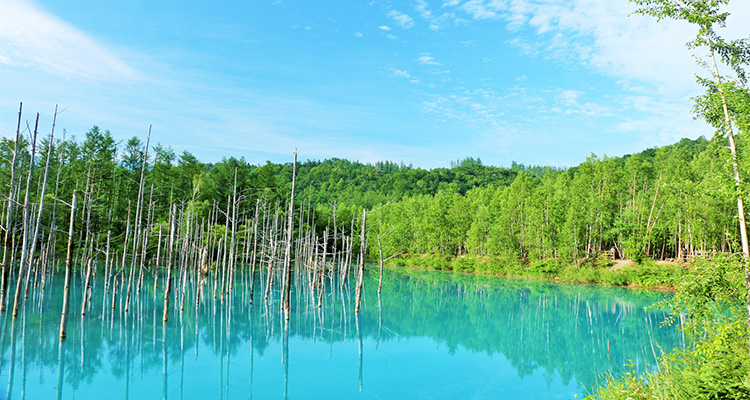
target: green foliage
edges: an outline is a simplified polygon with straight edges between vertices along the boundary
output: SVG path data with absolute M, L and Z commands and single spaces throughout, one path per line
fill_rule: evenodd
M 687 273 L 683 265 L 671 263 L 650 263 L 636 264 L 616 270 L 612 270 L 602 265 L 611 262 L 606 260 L 591 260 L 583 264 L 578 268 L 555 259 L 543 261 L 537 260 L 527 264 L 511 254 L 506 254 L 501 256 L 489 257 L 463 256 L 459 257 L 449 257 L 433 255 L 406 255 L 395 258 L 390 263 L 395 266 L 427 268 L 437 270 L 519 277 L 526 277 L 579 283 L 600 284 L 615 286 L 630 286 L 664 288 L 671 288 Z
M 721 256 L 711 260 L 704 260 L 694 263 L 691 270 L 678 279 L 677 290 L 671 300 L 659 303 L 673 309 L 672 316 L 665 322 L 669 324 L 680 324 L 688 342 L 685 348 L 665 355 L 660 361 L 659 370 L 640 376 L 630 372 L 621 377 L 609 376 L 590 398 L 601 399 L 745 399 L 750 397 L 750 355 L 748 351 L 749 335 L 744 305 L 748 294 L 744 282 L 744 269 L 741 259 L 729 256 Z
M 606 273 L 603 278 L 605 283 L 609 285 L 616 286 L 628 286 L 633 282 L 629 273 L 624 271 L 613 271 L 615 272 Z M 650 285 L 638 285 L 646 287 Z
M 669 354 L 661 361 L 659 370 L 640 378 L 628 373 L 622 378 L 608 378 L 604 387 L 599 389 L 592 397 L 602 399 L 636 398 L 641 399 L 750 399 L 750 339 L 747 313 L 750 309 L 745 272 L 747 260 L 721 254 L 711 260 L 699 260 L 692 265 L 693 269 L 681 278 L 660 274 L 658 270 L 644 270 L 639 280 L 676 280 L 677 293 L 668 303 L 674 313 L 669 323 L 681 322 L 683 331 L 689 340 L 685 349 Z M 747 40 L 727 41 L 716 34 L 715 27 L 723 27 L 729 14 L 720 10 L 729 0 L 630 0 L 641 7 L 635 12 L 659 18 L 681 19 L 698 26 L 697 38 L 687 45 L 692 48 L 703 46 L 707 47 L 713 66 L 711 70 L 712 79 L 698 79 L 708 89 L 706 94 L 696 98 L 695 113 L 717 128 L 717 136 L 712 144 L 723 144 L 725 136 L 732 154 L 718 146 L 702 152 L 697 162 L 714 172 L 697 185 L 685 185 L 685 192 L 708 193 L 707 201 L 714 206 L 728 198 L 741 198 L 746 189 L 739 188 L 741 179 L 739 169 L 746 166 L 745 153 L 735 150 L 732 125 L 736 123 L 741 133 L 747 133 L 748 112 L 745 68 L 750 62 L 750 44 Z M 721 222 L 720 214 L 731 215 L 732 208 L 725 203 L 723 207 L 711 208 L 701 216 L 716 222 L 702 226 L 703 234 L 723 235 L 728 221 Z M 715 57 L 717 55 L 724 64 L 732 68 L 739 82 L 722 83 Z M 723 178 L 734 174 L 737 183 L 736 187 Z M 727 171 L 729 164 L 734 171 Z M 725 211 L 711 215 L 721 209 Z M 701 190 L 694 192 L 696 186 Z
M 530 264 L 529 269 L 532 272 L 541 274 L 545 276 L 555 276 L 561 269 L 561 267 L 556 260 L 547 261 L 535 260 Z
M 596 267 L 610 266 L 609 261 L 598 259 L 604 250 L 614 249 L 617 256 L 631 259 L 640 264 L 654 258 L 681 258 L 683 246 L 691 252 L 701 249 L 726 249 L 737 245 L 739 235 L 730 214 L 737 201 L 732 196 L 732 182 L 722 171 L 726 164 L 723 144 L 717 139 L 712 142 L 700 138 L 696 140 L 685 139 L 675 145 L 618 158 L 592 156 L 579 166 L 566 171 L 547 170 L 538 176 L 520 169 L 507 185 L 497 184 L 474 188 L 463 194 L 453 186 L 447 186 L 433 194 L 404 194 L 392 197 L 398 199 L 378 212 L 368 229 L 371 255 L 378 251 L 374 235 L 391 231 L 381 242 L 388 255 L 402 251 L 414 254 L 430 254 L 454 257 L 471 256 L 492 258 L 501 256 L 519 260 L 537 275 L 544 276 L 545 272 L 537 271 L 537 261 L 557 260 L 562 265 L 578 263 L 582 260 L 598 260 Z M 644 282 L 634 275 L 626 281 L 650 285 L 664 284 L 666 277 L 653 282 Z M 585 281 L 602 281 L 594 273 Z M 611 281 L 620 284 L 627 279 L 618 276 Z M 508 268 L 494 268 L 494 271 L 508 272 Z
M 649 287 L 673 287 L 676 282 L 684 276 L 685 271 L 682 266 L 675 264 L 666 264 L 656 265 L 653 263 L 644 263 L 636 267 L 631 278 L 631 283 L 638 286 Z
M 716 179 L 714 174 L 724 168 L 722 144 L 708 146 L 706 139 L 684 140 L 675 145 L 618 158 L 592 156 L 579 166 L 566 170 L 515 165 L 510 168 L 491 167 L 475 159 L 458 160 L 449 169 L 439 168 L 428 171 L 387 161 L 371 165 L 339 159 L 298 163 L 297 204 L 315 211 L 314 223 L 320 236 L 335 224 L 338 232 L 357 229 L 361 209 L 373 209 L 394 199 L 392 203 L 368 217 L 368 254 L 378 254 L 376 235 L 380 235 L 385 257 L 402 252 L 435 255 L 431 268 L 522 275 L 527 267 L 538 276 L 554 276 L 557 267 L 596 257 L 601 251 L 616 248 L 621 256 L 636 258 L 678 258 L 677 244 L 691 240 L 702 248 L 725 248 L 736 245 L 738 235 L 728 211 L 734 206 L 730 179 Z M 170 147 L 157 143 L 147 154 L 143 199 L 152 207 L 151 223 L 168 221 L 171 204 L 177 204 L 180 213 L 190 213 L 193 222 L 225 224 L 227 203 L 236 183 L 240 215 L 253 214 L 256 200 L 262 198 L 282 211 L 291 187 L 291 163 L 253 165 L 240 158 L 229 157 L 216 164 L 203 164 L 187 151 L 177 155 Z M 145 145 L 138 137 L 118 145 L 108 131 L 93 127 L 80 144 L 74 137 L 55 140 L 52 153 L 49 197 L 69 201 L 74 190 L 89 190 L 92 200 L 91 218 L 75 230 L 93 232 L 111 231 L 112 237 L 124 237 L 128 219 L 133 221 Z M 58 201 L 51 201 L 42 226 L 66 226 L 70 208 Z M 0 147 L 0 185 L 9 185 L 9 161 L 14 143 L 5 138 Z M 20 142 L 19 176 L 28 171 L 28 143 Z M 35 182 L 43 168 L 35 168 Z M 475 264 L 473 259 L 492 260 Z
M 730 212 L 736 204 L 731 180 L 725 177 L 726 151 L 720 137 L 711 142 L 701 138 L 618 158 L 592 156 L 579 166 L 566 170 L 515 165 L 509 169 L 488 166 L 475 159 L 461 160 L 448 169 L 424 170 L 386 161 L 372 165 L 338 159 L 298 163 L 297 206 L 314 211 L 315 218 L 309 221 L 321 236 L 327 229 L 349 234 L 352 228 L 358 233 L 361 209 L 373 209 L 392 200 L 388 206 L 368 215 L 368 258 L 379 253 L 377 236 L 381 236 L 384 258 L 399 253 L 430 256 L 423 259 L 410 258 L 414 265 L 443 270 L 549 278 L 570 275 L 571 280 L 611 284 L 668 285 L 669 276 L 648 280 L 657 274 L 613 276 L 597 270 L 610 266 L 610 261 L 599 258 L 603 251 L 615 248 L 618 256 L 641 262 L 654 258 L 679 258 L 679 244 L 691 243 L 694 249 L 736 249 L 739 236 Z M 151 224 L 168 221 L 172 203 L 195 224 L 225 226 L 227 204 L 236 185 L 239 215 L 252 215 L 258 198 L 284 213 L 291 184 L 291 163 L 253 165 L 241 158 L 228 157 L 215 164 L 203 164 L 187 151 L 178 156 L 168 146 L 157 144 L 147 153 L 144 200 L 151 206 Z M 93 127 L 79 144 L 74 137 L 54 140 L 50 182 L 60 181 L 48 199 L 51 212 L 45 213 L 42 227 L 66 226 L 70 208 L 55 199 L 69 201 L 74 190 L 89 190 L 92 217 L 79 220 L 76 231 L 98 233 L 111 231 L 112 237 L 124 237 L 128 221 L 133 221 L 145 146 L 137 137 L 119 147 L 108 131 Z M 28 143 L 20 142 L 19 174 L 28 170 Z M 0 185 L 9 185 L 8 163 L 0 164 Z M 0 147 L 7 161 L 14 143 L 5 139 Z M 564 267 L 585 262 L 581 271 L 569 272 Z M 58 241 L 58 252 L 64 251 L 62 241 Z
M 690 272 L 677 286 L 678 291 L 670 305 L 677 312 L 687 313 L 690 317 L 686 325 L 685 332 L 695 339 L 704 338 L 714 332 L 716 325 L 729 322 L 734 318 L 742 318 L 747 291 L 744 281 L 744 268 L 740 260 L 734 257 L 723 255 L 712 260 L 702 260 L 696 263 Z

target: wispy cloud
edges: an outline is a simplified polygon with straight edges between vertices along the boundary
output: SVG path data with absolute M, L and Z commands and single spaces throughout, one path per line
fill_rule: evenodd
M 444 12 L 437 15 L 429 9 L 429 4 L 424 0 L 417 0 L 415 7 L 415 9 L 421 18 L 429 22 L 429 30 L 438 31 L 452 24 L 455 25 L 461 25 L 467 23 L 468 21 L 459 17 L 453 12 Z M 443 7 L 450 6 L 450 4 L 443 4 Z M 459 2 L 455 2 L 455 6 Z
M 396 69 L 392 69 L 391 73 L 395 76 L 409 78 L 411 78 L 411 76 L 408 71 Z
M 433 18 L 433 14 L 432 13 L 429 9 L 429 4 L 424 0 L 417 0 L 416 2 L 415 9 L 420 15 L 421 17 L 425 19 L 429 19 Z
M 470 0 L 465 2 L 455 1 L 445 1 L 442 6 L 465 14 L 473 20 L 498 19 L 505 21 L 509 29 L 518 35 L 508 42 L 524 50 L 525 54 L 556 58 L 565 58 L 578 62 L 582 62 L 605 75 L 651 83 L 663 90 L 685 90 L 694 83 L 693 74 L 699 71 L 684 44 L 695 35 L 695 29 L 687 24 L 668 20 L 657 23 L 653 18 L 633 15 L 629 16 L 636 7 L 626 1 L 606 2 L 587 0 Z M 730 9 L 734 16 L 745 14 L 744 21 L 734 23 L 745 27 L 750 13 L 750 2 L 735 2 Z M 528 35 L 524 28 L 530 28 L 534 35 Z
M 484 0 L 470 0 L 458 7 L 469 14 L 475 19 L 487 19 L 499 17 L 497 13 L 491 9 L 492 5 L 488 6 L 484 4 Z
M 461 1 L 459 0 L 447 0 L 443 2 L 442 7 L 454 7 L 458 5 Z
M 583 92 L 575 90 L 564 90 L 556 96 L 556 100 L 562 108 L 558 107 L 551 109 L 554 111 L 562 112 L 569 115 L 577 114 L 589 117 L 602 117 L 611 116 L 612 114 L 609 108 L 605 106 L 591 102 L 587 102 L 581 103 L 580 99 L 584 96 Z
M 444 120 L 455 120 L 473 127 L 473 128 L 488 129 L 504 123 L 505 119 L 501 110 L 505 101 L 498 93 L 487 89 L 471 89 L 459 87 L 451 93 L 445 94 L 434 94 L 428 95 L 428 99 L 423 102 L 423 111 L 437 115 Z
M 390 27 L 385 25 L 381 25 L 380 27 L 379 25 L 379 29 L 380 29 L 384 31 L 390 31 L 391 29 Z
M 436 62 L 434 57 L 432 57 L 429 53 L 425 53 L 425 54 L 419 57 L 418 59 L 421 64 L 426 65 L 440 65 L 440 63 Z
M 360 38 L 364 36 L 361 32 L 354 32 L 354 34 L 353 35 L 358 38 Z
M 412 17 L 407 14 L 395 10 L 391 10 L 387 15 L 388 17 L 393 19 L 395 23 L 402 27 L 404 29 L 408 29 L 413 27 L 415 23 Z
M 574 90 L 565 90 L 557 96 L 557 100 L 562 104 L 567 106 L 574 105 L 578 105 L 578 99 L 582 93 L 582 92 Z
M 70 79 L 84 79 L 102 81 L 134 80 L 142 78 L 138 72 L 105 46 L 68 23 L 41 9 L 31 2 L 23 0 L 3 0 L 0 15 L 0 63 L 11 66 L 40 70 Z

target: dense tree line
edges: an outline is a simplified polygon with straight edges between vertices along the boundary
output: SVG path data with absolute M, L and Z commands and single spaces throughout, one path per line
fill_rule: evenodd
M 187 150 L 178 155 L 168 146 L 156 144 L 146 151 L 146 144 L 139 137 L 133 137 L 124 143 L 116 141 L 110 132 L 94 126 L 80 140 L 73 136 L 54 140 L 48 153 L 49 139 L 42 140 L 37 146 L 29 191 L 32 206 L 39 203 L 42 177 L 49 156 L 49 180 L 52 184 L 45 191 L 47 207 L 43 211 L 41 225 L 49 231 L 66 226 L 70 211 L 68 204 L 74 190 L 85 195 L 83 218 L 78 220 L 76 232 L 82 232 L 75 240 L 84 243 L 87 235 L 97 235 L 110 230 L 112 237 L 124 236 L 128 219 L 135 217 L 141 171 L 146 160 L 143 198 L 153 212 L 152 221 L 165 223 L 168 219 L 171 203 L 190 208 L 195 219 L 207 219 L 213 207 L 224 208 L 236 185 L 241 198 L 240 213 L 251 213 L 258 197 L 275 204 L 282 210 L 291 189 L 292 163 L 252 165 L 243 158 L 230 157 L 213 164 L 201 162 Z M 429 171 L 391 162 L 380 162 L 373 165 L 339 159 L 321 161 L 309 160 L 298 164 L 298 203 L 313 204 L 317 213 L 316 221 L 322 231 L 336 212 L 338 221 L 349 231 L 351 218 L 363 207 L 372 208 L 392 198 L 401 198 L 407 195 L 433 195 L 447 188 L 460 193 L 492 184 L 508 184 L 523 167 L 517 165 L 515 170 L 485 166 L 479 160 L 467 159 L 452 168 L 442 168 Z M 11 166 L 16 142 L 4 137 L 0 143 L 0 184 L 9 191 L 11 184 Z M 18 141 L 17 176 L 27 177 L 31 164 L 31 139 L 22 133 Z M 11 233 L 19 230 L 21 210 L 15 207 Z M 24 179 L 16 179 L 13 184 L 22 199 L 25 192 Z M 226 219 L 219 213 L 217 223 L 224 224 Z
M 391 162 L 368 164 L 339 159 L 305 161 L 298 164 L 297 195 L 299 207 L 312 207 L 315 213 L 314 222 L 320 232 L 333 225 L 344 231 L 360 228 L 351 221 L 362 212 L 392 201 L 368 219 L 368 244 L 371 257 L 378 254 L 377 237 L 381 235 L 384 253 L 434 254 L 444 256 L 510 256 L 528 261 L 554 259 L 573 261 L 596 256 L 602 251 L 614 248 L 619 258 L 679 258 L 686 252 L 737 252 L 738 232 L 732 210 L 736 207 L 727 170 L 727 152 L 720 137 L 711 141 L 701 138 L 622 157 L 592 156 L 578 166 L 567 169 L 528 167 L 514 163 L 510 168 L 488 166 L 473 158 L 451 162 L 451 167 L 428 170 Z M 102 232 L 110 231 L 113 238 L 125 234 L 128 218 L 135 218 L 135 206 L 143 161 L 147 161 L 143 199 L 152 209 L 154 223 L 167 222 L 171 203 L 190 208 L 195 220 L 208 219 L 213 208 L 224 209 L 233 192 L 235 172 L 241 213 L 252 213 L 258 197 L 283 208 L 291 188 L 292 163 L 251 164 L 243 158 L 228 157 L 215 164 L 203 163 L 186 150 L 178 155 L 167 145 L 153 144 L 145 158 L 146 144 L 136 136 L 124 143 L 117 142 L 109 131 L 93 126 L 80 141 L 74 137 L 55 139 L 48 154 L 48 140 L 43 140 L 36 148 L 30 198 L 38 203 L 44 165 L 50 157 L 46 208 L 43 212 L 40 239 L 66 224 L 70 211 L 66 203 L 76 189 L 86 197 L 76 240 L 82 245 L 90 234 L 103 241 Z M 14 141 L 5 137 L 0 144 L 0 183 L 9 190 Z M 31 142 L 22 135 L 19 140 L 18 177 L 27 175 L 31 161 Z M 16 193 L 25 193 L 24 179 L 15 179 Z M 225 219 L 220 212 L 214 218 L 221 234 Z M 16 226 L 21 223 L 20 208 L 14 208 Z M 62 251 L 63 241 L 57 241 L 58 251 Z
M 529 261 L 555 259 L 572 261 L 599 256 L 602 251 L 614 249 L 618 258 L 677 258 L 698 253 L 738 252 L 739 234 L 733 212 L 736 208 L 736 199 L 732 191 L 730 175 L 726 173 L 728 155 L 720 137 L 712 141 L 701 138 L 695 140 L 684 139 L 677 144 L 617 158 L 592 156 L 578 166 L 565 170 L 540 173 L 518 171 L 510 184 L 499 182 L 473 188 L 463 193 L 448 184 L 433 194 L 408 195 L 372 216 L 371 237 L 385 234 L 382 240 L 389 254 L 401 250 L 414 254 L 431 254 L 449 256 L 509 256 Z

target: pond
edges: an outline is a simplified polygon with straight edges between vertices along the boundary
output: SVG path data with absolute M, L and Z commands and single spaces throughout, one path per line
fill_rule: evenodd
M 533 281 L 394 268 L 386 270 L 381 297 L 377 293 L 377 275 L 366 273 L 362 310 L 354 315 L 354 286 L 326 279 L 324 291 L 313 291 L 313 285 L 294 283 L 290 321 L 284 322 L 277 284 L 264 302 L 263 277 L 257 277 L 254 301 L 250 302 L 248 284 L 241 278 L 224 299 L 210 280 L 201 285 L 202 297 L 196 307 L 197 282 L 188 281 L 185 291 L 174 290 L 169 321 L 162 323 L 163 289 L 145 281 L 139 293 L 134 290 L 128 313 L 122 310 L 123 297 L 105 292 L 102 278 L 95 279 L 86 316 L 80 317 L 83 281 L 79 275 L 74 280 L 66 341 L 58 340 L 62 292 L 62 273 L 50 278 L 44 290 L 33 289 L 16 319 L 8 311 L 0 316 L 0 399 L 458 399 L 528 398 L 567 399 L 586 394 L 606 372 L 633 368 L 637 373 L 654 367 L 656 357 L 680 345 L 682 338 L 674 327 L 660 327 L 666 312 L 643 309 L 670 294 L 660 292 Z

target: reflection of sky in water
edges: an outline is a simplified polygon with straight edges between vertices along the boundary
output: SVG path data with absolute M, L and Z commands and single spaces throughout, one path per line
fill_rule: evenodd
M 666 351 L 679 344 L 675 329 L 659 328 L 664 313 L 642 309 L 665 296 L 654 292 L 500 279 L 456 274 L 390 271 L 385 280 L 380 310 L 373 276 L 366 283 L 365 301 L 359 318 L 353 317 L 353 293 L 327 292 L 321 309 L 313 305 L 309 292 L 295 299 L 286 344 L 277 300 L 267 307 L 257 298 L 251 312 L 241 284 L 230 308 L 228 303 L 202 303 L 197 312 L 189 296 L 182 320 L 175 312 L 163 331 L 161 319 L 161 298 L 145 290 L 134 301 L 138 319 L 102 306 L 100 288 L 94 287 L 94 303 L 85 318 L 83 339 L 80 319 L 72 312 L 62 358 L 58 357 L 59 294 L 47 290 L 44 305 L 36 295 L 30 296 L 25 314 L 13 321 L 7 313 L 2 315 L 0 398 L 27 399 L 153 399 L 277 399 L 286 396 L 291 399 L 317 398 L 342 399 L 571 398 L 591 387 L 603 371 L 620 369 L 631 358 L 643 370 L 662 346 Z M 80 301 L 80 287 L 72 291 L 73 310 Z M 63 374 L 62 394 L 57 387 L 60 370 Z

